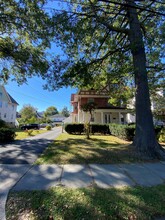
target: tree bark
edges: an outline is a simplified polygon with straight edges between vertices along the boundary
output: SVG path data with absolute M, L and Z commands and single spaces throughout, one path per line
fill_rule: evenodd
M 131 7 L 127 7 L 127 10 L 130 28 L 129 37 L 131 49 L 133 60 L 135 80 L 136 90 L 136 95 L 135 93 L 136 101 L 135 105 L 136 109 L 136 126 L 135 137 L 133 143 L 133 147 L 134 145 L 136 151 L 140 157 L 156 159 L 157 158 L 165 158 L 165 150 L 161 147 L 156 139 L 153 122 L 153 118 L 151 110 L 151 105 L 148 84 L 148 80 L 146 66 L 146 57 L 145 50 L 141 28 L 137 13 L 136 5 L 134 0 L 127 0 L 126 2 Z

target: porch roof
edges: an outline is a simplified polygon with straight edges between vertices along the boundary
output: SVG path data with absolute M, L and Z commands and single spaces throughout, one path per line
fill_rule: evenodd
M 124 109 L 124 110 L 128 108 L 125 107 L 113 106 L 109 106 L 105 107 L 97 107 L 97 109 Z

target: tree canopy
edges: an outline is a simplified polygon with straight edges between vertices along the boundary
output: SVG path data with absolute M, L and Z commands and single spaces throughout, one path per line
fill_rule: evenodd
M 65 85 L 71 85 L 79 87 L 100 87 L 100 84 L 118 84 L 120 87 L 135 84 L 134 79 L 134 68 L 131 53 L 131 47 L 135 47 L 130 42 L 130 32 L 131 28 L 129 22 L 129 10 L 132 8 L 137 11 L 138 20 L 143 37 L 146 54 L 146 65 L 149 81 L 149 85 L 154 86 L 162 86 L 165 67 L 163 60 L 165 49 L 164 44 L 165 37 L 164 35 L 165 25 L 164 21 L 165 17 L 163 1 L 134 1 L 121 1 L 99 0 L 95 1 L 85 0 L 86 1 L 77 0 L 70 2 L 66 1 L 69 5 L 67 10 L 56 12 L 54 16 L 55 24 L 55 41 L 63 50 L 65 54 L 65 59 L 61 59 L 58 55 L 54 61 L 54 74 L 50 75 L 48 82 L 48 88 L 54 88 L 61 87 Z
M 62 108 L 64 109 L 61 110 L 61 114 L 66 117 L 69 117 L 70 113 L 67 107 L 66 106 Z
M 59 113 L 58 112 L 58 111 L 56 107 L 52 106 L 51 106 L 49 107 L 48 107 L 44 113 L 45 118 L 46 117 L 51 116 Z
M 10 78 L 15 79 L 19 83 L 26 82 L 27 78 L 36 75 L 41 75 L 44 79 L 46 73 L 49 69 L 50 62 L 46 53 L 46 49 L 50 47 L 50 42 L 52 34 L 52 22 L 51 15 L 44 9 L 46 2 L 45 0 L 37 0 L 33 1 L 29 0 L 5 0 L 0 3 L 0 9 L 1 13 L 0 18 L 0 60 L 1 64 L 0 71 L 0 78 L 5 82 Z
M 37 119 L 36 114 L 37 108 L 36 108 L 29 104 L 25 105 L 24 105 L 20 111 L 21 117 L 21 118 L 20 122 L 23 123 L 34 123 Z

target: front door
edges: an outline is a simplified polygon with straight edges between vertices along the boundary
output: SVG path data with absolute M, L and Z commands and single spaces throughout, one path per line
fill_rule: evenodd
M 109 114 L 105 114 L 104 116 L 104 120 L 105 124 L 107 124 L 111 123 L 111 115 Z

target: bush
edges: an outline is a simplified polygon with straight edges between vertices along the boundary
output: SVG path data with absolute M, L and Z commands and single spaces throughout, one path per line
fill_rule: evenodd
M 134 137 L 135 130 L 135 126 L 133 125 L 128 125 L 130 126 L 126 125 L 116 124 L 111 124 L 109 125 L 110 133 L 113 135 L 125 140 L 132 141 Z
M 53 128 L 49 125 L 47 125 L 46 128 L 46 130 L 51 130 Z
M 109 125 L 110 133 L 113 135 L 125 140 L 132 141 L 133 141 L 133 139 L 135 135 L 135 125 L 127 125 L 115 124 L 111 124 Z M 161 131 L 161 127 L 155 127 L 155 134 L 158 141 L 160 136 Z
M 85 128 L 84 124 L 80 123 L 71 124 L 67 123 L 69 124 L 65 124 L 65 131 L 70 134 L 81 134 L 85 132 Z M 103 124 L 90 124 L 90 133 L 95 134 L 95 133 L 106 134 L 110 134 L 109 127 L 109 125 Z
M 165 142 L 165 128 L 162 128 L 161 132 L 160 133 L 159 141 L 161 142 Z
M 15 131 L 9 128 L 0 128 L 0 142 L 9 142 L 14 140 L 16 136 Z
M 8 127 L 6 123 L 6 122 L 1 119 L 0 120 L 0 128 L 7 128 Z
M 32 136 L 33 130 L 31 128 L 30 130 L 26 129 L 27 130 L 23 130 L 27 133 L 28 133 L 29 136 Z
M 91 133 L 93 134 L 97 133 L 104 134 L 110 134 L 109 125 L 105 124 L 92 124 L 90 125 L 91 127 Z
M 84 132 L 84 124 L 76 123 L 74 124 L 65 124 L 65 131 L 70 134 L 80 134 Z

